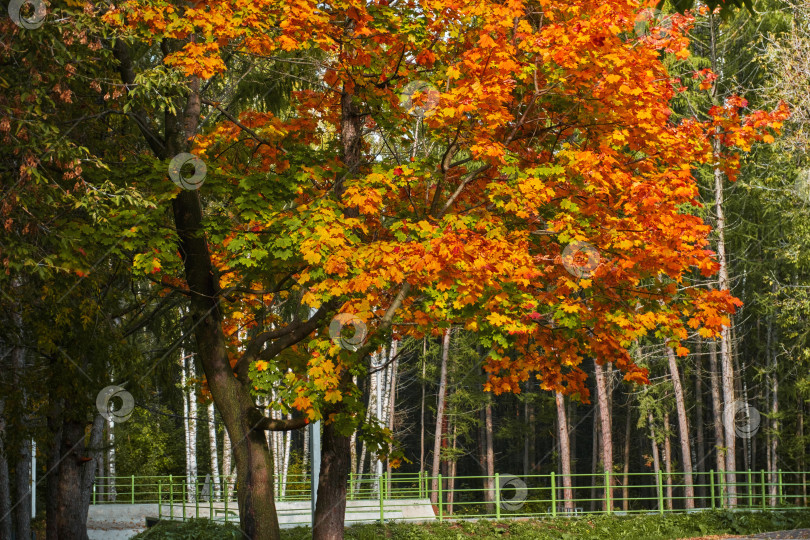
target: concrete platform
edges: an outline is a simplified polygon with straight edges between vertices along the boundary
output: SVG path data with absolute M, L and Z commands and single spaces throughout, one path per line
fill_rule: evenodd
M 125 540 L 146 529 L 146 517 L 157 518 L 159 514 L 158 504 L 98 504 L 90 506 L 88 514 L 88 534 L 91 540 Z M 386 499 L 383 504 L 385 521 L 411 521 L 418 522 L 433 521 L 437 519 L 429 499 Z M 163 519 L 176 519 L 200 517 L 225 522 L 226 511 L 224 502 L 217 502 L 210 505 L 206 502 L 200 502 L 198 514 L 194 503 L 168 505 L 164 504 L 160 509 Z M 276 508 L 281 528 L 290 528 L 300 526 L 311 526 L 310 501 L 276 502 Z M 354 524 L 378 522 L 380 518 L 380 502 L 376 500 L 355 500 L 347 502 L 345 521 L 347 527 Z M 238 523 L 239 519 L 236 500 L 228 503 L 227 515 L 228 521 Z

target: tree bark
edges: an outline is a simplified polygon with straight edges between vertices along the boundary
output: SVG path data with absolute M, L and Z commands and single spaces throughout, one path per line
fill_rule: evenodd
M 623 461 L 623 479 L 622 483 L 623 487 L 622 492 L 622 507 L 624 511 L 629 511 L 629 471 L 630 449 L 630 440 L 632 424 L 631 419 L 631 412 L 629 406 L 626 415 L 625 435 Z
M 717 239 L 717 251 L 719 268 L 718 279 L 718 288 L 722 291 L 729 291 L 729 276 L 725 240 L 724 192 L 722 169 L 717 165 L 714 169 L 715 212 Z M 724 326 L 721 330 L 720 351 L 722 374 L 722 383 L 724 412 L 732 413 L 735 399 L 734 388 L 734 373 L 732 359 L 730 332 L 728 327 Z M 729 507 L 736 507 L 736 480 L 734 472 L 736 468 L 736 438 L 734 422 L 726 420 L 723 424 L 724 428 L 724 439 L 726 447 L 725 460 L 726 481 Z M 716 28 L 714 14 L 710 14 L 710 25 L 711 35 L 710 48 L 713 73 L 721 74 L 718 68 Z M 719 161 L 722 148 L 719 134 L 713 141 L 713 148 L 715 161 Z M 712 90 L 712 96 L 714 104 L 719 104 L 718 95 L 718 87 L 715 83 Z
M 431 500 L 433 504 L 441 504 L 438 500 L 438 477 L 441 458 L 441 450 L 443 437 L 445 400 L 448 358 L 449 358 L 450 336 L 451 329 L 447 328 L 444 333 L 442 344 L 442 351 L 439 384 L 437 402 L 437 411 L 432 462 L 432 481 Z
M 9 470 L 7 457 L 3 441 L 6 437 L 5 428 L 6 423 L 4 414 L 5 412 L 5 401 L 0 398 L 0 538 L 4 539 L 11 538 L 12 525 L 11 512 L 11 498 Z
M 343 539 L 347 489 L 346 480 L 349 470 L 349 437 L 338 432 L 334 423 L 326 423 L 323 429 L 322 458 L 316 504 L 316 521 L 313 531 L 313 540 L 339 540 Z
M 720 394 L 720 375 L 718 367 L 716 343 L 712 340 L 709 344 L 709 352 L 711 376 L 711 385 L 713 416 L 713 421 L 715 437 L 715 465 L 718 473 L 723 474 L 725 470 L 725 436 L 723 422 L 723 409 Z M 721 490 L 720 497 L 721 501 L 725 499 L 725 494 Z
M 424 471 L 425 459 L 425 419 L 426 377 L 427 349 L 427 337 L 423 338 L 422 368 L 421 389 L 420 412 L 420 453 L 419 464 L 420 480 Z
M 666 492 L 667 490 L 666 501 L 667 509 L 672 510 L 673 508 L 673 490 L 672 467 L 672 456 L 670 440 L 670 432 L 669 417 L 668 413 L 664 415 L 664 461 L 666 476 Z
M 214 487 L 214 494 L 215 500 L 221 500 L 221 480 L 219 474 L 219 465 L 218 450 L 216 430 L 216 421 L 215 408 L 213 402 L 210 402 L 207 407 L 208 417 L 208 432 L 209 442 L 210 464 L 210 469 L 212 472 L 212 480 Z
M 60 448 L 60 460 L 57 471 L 50 473 L 58 475 L 57 489 L 58 493 L 58 499 L 56 507 L 56 520 L 57 538 L 67 538 L 79 540 L 84 540 L 88 539 L 86 527 L 86 510 L 82 511 L 82 483 L 83 471 L 88 465 L 95 466 L 95 462 L 87 458 L 84 445 L 85 429 L 85 424 L 77 420 L 65 419 L 62 428 L 62 438 Z M 70 407 L 66 405 L 65 411 L 69 411 Z
M 678 423 L 679 428 L 682 465 L 684 473 L 684 481 L 685 509 L 694 509 L 694 486 L 692 468 L 691 451 L 689 443 L 690 439 L 684 393 L 681 382 L 679 370 L 677 363 L 675 354 L 671 347 L 667 347 L 667 353 L 671 378 L 674 390 Z
M 17 537 L 26 539 L 31 537 L 31 511 L 30 488 L 31 460 L 31 442 L 28 433 L 21 433 L 19 446 L 14 465 L 14 492 L 16 503 L 12 512 Z M 12 377 L 14 385 L 18 388 L 21 402 L 17 405 L 21 411 L 27 411 L 27 395 L 23 381 L 23 374 L 26 368 L 25 361 L 25 349 L 16 345 L 11 351 Z M 18 314 L 14 314 L 15 321 L 22 333 L 22 323 Z
M 659 449 L 655 434 L 653 413 L 649 412 L 648 415 L 648 422 L 650 433 L 650 438 L 652 446 L 653 465 L 656 481 L 656 489 L 659 500 L 664 495 L 661 491 L 664 487 L 659 485 L 657 481 L 661 468 Z
M 605 487 L 605 494 L 604 509 L 606 512 L 611 510 L 612 506 L 613 496 L 607 497 L 609 490 L 612 490 L 613 482 L 613 453 L 611 420 L 608 402 L 608 395 L 607 384 L 605 378 L 604 367 L 595 361 L 595 375 L 599 408 L 599 420 L 601 439 L 602 443 L 601 448 L 602 451 L 601 456 L 603 470 L 608 472 L 608 481 Z
M 573 498 L 571 486 L 571 456 L 568 424 L 563 394 L 555 391 L 555 399 L 558 422 L 558 434 L 562 474 L 563 494 L 564 508 L 568 511 L 573 511 Z
M 485 494 L 485 501 L 487 505 L 488 512 L 495 512 L 495 470 L 494 447 L 493 418 L 492 406 L 489 400 L 489 396 L 487 396 L 487 401 L 484 410 L 485 423 L 484 425 L 486 449 L 485 450 L 486 471 Z
M 706 494 L 706 478 L 704 472 L 706 468 L 704 463 L 706 458 L 704 434 L 704 415 L 703 410 L 704 406 L 703 379 L 702 339 L 698 339 L 695 352 L 695 394 L 696 442 L 697 458 L 696 471 L 698 474 L 698 492 L 702 507 Z

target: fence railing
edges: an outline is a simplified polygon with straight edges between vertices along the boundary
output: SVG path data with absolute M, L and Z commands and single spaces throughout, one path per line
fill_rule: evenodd
M 684 473 L 629 473 L 575 474 L 515 475 L 432 477 L 427 474 L 388 473 L 380 477 L 372 475 L 350 475 L 347 491 L 347 522 L 425 519 L 424 515 L 414 515 L 404 509 L 420 504 L 432 508 L 431 519 L 549 517 L 589 514 L 667 513 L 706 509 L 729 508 L 760 510 L 808 507 L 808 472 L 758 471 L 712 472 L 693 473 L 693 493 L 689 496 Z M 169 476 L 98 477 L 93 490 L 93 504 L 158 504 L 158 518 L 181 519 L 205 517 L 223 521 L 238 521 L 236 498 L 239 485 L 236 477 L 204 477 Z M 285 486 L 276 486 L 276 501 L 279 505 L 280 521 L 285 514 L 289 524 L 307 525 L 310 519 L 300 517 L 308 512 L 310 496 L 310 478 L 306 475 L 288 475 Z

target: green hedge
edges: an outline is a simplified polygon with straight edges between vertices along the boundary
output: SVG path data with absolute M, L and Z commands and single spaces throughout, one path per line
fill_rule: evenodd
M 606 540 L 623 539 L 666 540 L 722 534 L 746 535 L 763 532 L 801 528 L 810 528 L 810 511 L 805 510 L 774 512 L 751 512 L 707 511 L 689 514 L 614 516 L 589 516 L 569 519 L 565 518 L 498 521 L 487 520 L 420 524 L 406 523 L 357 525 L 347 529 L 345 539 L 350 540 L 378 540 L 382 538 L 396 540 L 457 540 L 461 539 L 558 540 Z M 138 540 L 172 539 L 176 540 L 197 539 L 201 540 L 239 538 L 239 529 L 232 525 L 220 525 L 202 519 L 185 522 L 163 522 L 134 538 Z M 309 528 L 282 529 L 282 540 L 309 540 L 312 536 Z

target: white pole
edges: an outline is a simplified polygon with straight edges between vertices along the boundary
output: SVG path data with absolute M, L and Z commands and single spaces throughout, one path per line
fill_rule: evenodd
M 32 439 L 31 452 L 31 515 L 32 519 L 36 517 L 36 487 L 37 483 L 36 476 L 37 478 L 36 465 L 36 443 L 34 439 Z

